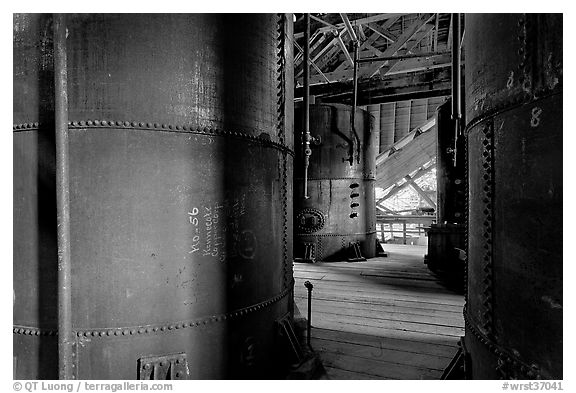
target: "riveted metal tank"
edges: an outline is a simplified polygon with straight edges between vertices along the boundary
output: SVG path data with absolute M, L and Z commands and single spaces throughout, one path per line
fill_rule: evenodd
M 304 199 L 303 153 L 302 149 L 296 149 L 294 191 L 295 236 L 294 245 L 295 256 L 299 258 L 304 256 L 306 244 L 313 246 L 315 261 L 343 261 L 354 255 L 350 244 L 359 242 L 362 256 L 367 258 L 374 257 L 376 252 L 376 221 L 374 185 L 375 175 L 375 162 L 378 146 L 375 142 L 376 134 L 373 130 L 373 122 L 369 113 L 361 109 L 357 109 L 355 115 L 355 135 L 351 126 L 351 106 L 339 104 L 310 104 L 310 134 L 318 141 L 311 144 L 312 150 L 308 173 L 308 199 Z M 296 107 L 295 112 L 296 124 L 301 124 L 302 108 Z
M 437 108 L 436 114 L 437 136 L 437 162 L 436 166 L 437 194 L 437 207 L 436 211 L 437 223 L 431 225 L 427 232 L 428 240 L 428 252 L 425 258 L 426 265 L 433 271 L 448 273 L 455 273 L 454 279 L 462 288 L 463 279 L 464 263 L 460 257 L 460 250 L 466 250 L 465 239 L 466 234 L 465 227 L 466 205 L 466 174 L 465 147 L 463 143 L 460 149 L 455 149 L 456 142 L 455 123 L 452 117 L 452 99 L 448 100 Z M 459 155 L 455 162 L 455 154 Z
M 140 379 L 162 376 L 162 360 L 171 364 L 172 378 L 210 379 L 275 377 L 279 362 L 276 320 L 290 315 L 292 284 L 292 166 L 293 161 L 292 110 L 292 16 L 283 14 L 67 15 L 71 248 L 72 274 L 72 326 L 74 333 L 74 379 Z M 58 378 L 57 325 L 57 265 L 54 128 L 54 78 L 52 16 L 39 14 L 14 15 L 14 335 L 14 376 L 18 379 Z
M 562 14 L 467 14 L 465 39 L 466 63 L 466 97 L 469 185 L 469 204 L 468 287 L 465 313 L 466 327 L 465 348 L 470 355 L 469 376 L 476 379 L 562 379 L 563 330 L 562 207 Z

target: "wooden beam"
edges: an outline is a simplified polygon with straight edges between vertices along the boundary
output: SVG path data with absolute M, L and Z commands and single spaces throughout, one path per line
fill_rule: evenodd
M 371 30 L 376 33 L 383 38 L 390 42 L 395 42 L 398 38 L 399 37 L 392 33 L 375 23 L 370 23 L 365 25 Z
M 387 20 L 393 18 L 397 19 L 404 15 L 409 15 L 412 13 L 386 13 L 382 14 L 347 14 L 352 25 L 361 24 L 365 24 Z M 338 29 L 344 28 L 344 23 L 341 22 L 339 14 L 328 14 L 323 18 L 323 22 L 316 22 L 311 27 L 311 31 L 319 31 L 324 33 L 330 31 L 334 26 Z M 294 27 L 295 32 L 294 37 L 297 39 L 303 37 L 303 22 L 297 22 Z
M 396 182 L 393 186 L 385 196 L 376 201 L 376 206 L 377 206 L 404 188 L 408 187 L 409 183 L 405 182 L 399 185 Z M 435 162 L 430 165 L 426 167 L 426 166 L 421 167 L 412 177 L 413 181 L 418 179 L 428 173 L 432 169 L 436 166 Z
M 358 105 L 363 105 L 397 101 L 406 99 L 436 97 L 449 95 L 451 86 L 451 73 L 448 67 L 414 73 L 409 73 L 389 75 L 383 78 L 375 78 L 371 80 L 360 80 L 358 88 Z M 325 102 L 346 103 L 352 99 L 352 81 L 337 81 L 330 84 L 315 84 L 310 87 L 310 94 Z M 295 87 L 295 98 L 302 97 L 302 87 Z
M 319 68 L 310 58 L 308 63 L 314 67 L 317 72 L 325 78 L 326 82 L 330 83 L 331 82 Z M 303 53 L 303 48 L 300 47 L 296 41 L 294 41 L 294 44 L 297 49 L 302 53 Z
M 407 175 L 403 178 L 405 178 L 407 183 L 433 208 L 436 209 L 436 203 L 427 195 L 409 175 Z
M 421 29 L 431 20 L 434 14 L 427 13 L 422 15 L 407 28 L 403 32 L 394 43 L 391 44 L 384 52 L 383 56 L 392 56 L 410 40 Z M 377 62 L 374 64 L 369 65 L 371 66 L 360 70 L 360 77 L 370 77 L 376 73 L 379 69 L 387 64 L 387 62 Z
M 423 71 L 436 68 L 441 68 L 451 66 L 451 54 L 434 54 L 430 56 L 414 55 L 403 55 L 397 60 L 386 60 L 390 66 L 386 68 L 387 75 L 412 72 L 419 71 Z M 347 81 L 353 79 L 353 69 L 348 68 L 325 73 L 325 76 L 332 81 Z M 319 75 L 311 76 L 310 82 L 312 85 L 324 83 L 324 79 Z M 385 53 L 378 50 L 370 46 L 365 46 L 365 48 L 370 48 L 380 57 L 384 57 Z M 363 59 L 360 59 L 360 63 L 367 62 Z M 388 59 L 392 59 L 396 57 L 385 57 Z M 382 61 L 376 60 L 374 63 Z M 302 80 L 298 79 L 299 83 Z
M 344 43 L 342 39 L 342 34 L 338 34 L 336 38 L 339 45 L 346 58 L 352 66 L 354 66 L 354 62 Z

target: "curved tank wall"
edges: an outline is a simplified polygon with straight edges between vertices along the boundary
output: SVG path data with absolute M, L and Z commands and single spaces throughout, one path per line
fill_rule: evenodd
M 292 282 L 292 179 L 293 147 L 292 124 L 292 16 L 283 14 L 91 15 L 67 16 L 68 85 L 70 129 L 70 196 L 73 328 L 76 336 L 74 377 L 80 379 L 135 379 L 139 375 L 138 360 L 149 355 L 185 354 L 190 378 L 257 378 L 273 376 L 278 363 L 275 320 L 290 314 Z M 55 191 L 54 110 L 52 16 L 39 14 L 14 15 L 14 333 L 15 379 L 57 378 L 57 257 Z
M 369 113 L 358 108 L 355 115 L 355 127 L 359 141 L 359 145 L 352 133 L 351 116 L 352 107 L 339 104 L 310 104 L 310 132 L 312 137 L 319 138 L 319 143 L 313 143 L 308 174 L 308 189 L 309 199 L 304 199 L 302 150 L 297 147 L 295 162 L 294 207 L 295 257 L 303 257 L 305 243 L 314 245 L 316 261 L 326 261 L 345 260 L 352 254 L 349 243 L 360 242 L 362 257 L 375 257 L 376 247 L 376 220 L 374 187 L 375 171 L 375 161 L 378 147 L 375 143 L 376 134 Z M 302 108 L 295 108 L 296 125 L 302 124 Z M 302 129 L 297 125 L 296 130 Z
M 562 269 L 562 14 L 467 14 L 465 39 L 466 63 L 466 97 L 469 179 L 469 205 L 468 288 L 465 314 L 466 326 L 466 348 L 471 353 L 470 368 L 471 377 L 477 379 L 562 379 L 562 322 L 563 318 Z

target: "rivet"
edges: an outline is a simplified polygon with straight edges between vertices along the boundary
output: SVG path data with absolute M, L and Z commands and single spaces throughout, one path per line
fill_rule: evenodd
M 118 336 L 122 333 L 121 332 L 120 330 L 116 330 L 114 333 L 114 335 Z
M 106 120 L 102 120 L 101 123 L 102 126 L 107 126 L 107 124 L 108 124 Z
M 134 121 L 135 122 L 133 122 L 130 124 L 134 127 L 137 127 L 138 125 L 138 123 Z
M 184 125 L 183 127 L 182 125 L 183 130 L 188 130 L 188 126 Z
M 160 364 L 161 367 L 163 367 L 167 364 L 163 361 L 161 361 Z
M 168 128 L 172 130 L 173 129 L 173 125 L 171 124 L 167 126 L 169 127 Z
M 169 330 L 173 330 L 175 326 L 173 325 L 169 325 L 168 328 Z
M 94 123 L 90 120 L 88 120 L 87 123 L 88 126 L 92 126 L 93 124 Z
M 111 336 L 115 333 L 111 330 L 107 330 L 109 331 L 106 331 L 106 335 L 109 336 Z
M 30 330 L 29 329 L 25 329 L 24 332 L 25 336 L 26 335 L 30 334 Z
M 120 121 L 116 121 L 116 125 L 118 126 L 122 126 L 123 123 Z
M 207 325 L 208 321 L 207 323 L 207 320 L 204 320 L 203 323 L 205 325 Z
M 84 122 L 83 120 L 79 122 L 79 124 L 80 126 L 84 126 L 86 124 L 85 121 Z
M 72 125 L 74 126 L 78 126 L 78 122 L 76 121 L 72 121 Z
M 150 370 L 150 364 L 146 363 L 144 366 L 144 369 L 148 370 L 149 368 Z
M 163 129 L 167 128 L 167 124 L 162 124 L 162 128 L 165 128 Z
M 158 123 L 154 123 L 154 127 L 157 128 L 161 127 L 160 126 L 160 124 Z
M 78 336 L 76 337 L 80 337 L 84 334 L 83 333 L 82 331 L 78 331 L 76 335 Z
M 98 332 L 94 331 L 92 331 L 91 334 L 93 337 L 97 336 Z
M 157 327 L 153 327 L 153 331 L 156 332 L 160 329 Z
M 152 329 L 148 327 L 148 328 L 145 329 L 146 334 L 147 333 L 149 333 L 153 330 Z
M 99 337 L 100 335 L 101 337 L 107 334 L 106 333 L 105 331 L 100 331 L 99 333 Z
M 138 329 L 138 333 L 141 334 L 143 334 L 145 330 L 143 328 L 139 328 L 141 329 Z
M 36 336 L 39 336 L 41 332 L 39 331 L 41 330 L 36 330 L 35 333 Z
M 130 332 L 131 335 L 133 335 L 137 332 L 136 331 L 135 329 L 131 329 Z
M 152 128 L 153 126 L 153 124 L 148 122 L 147 124 L 146 122 L 146 126 L 149 128 Z
M 99 126 L 101 124 L 100 120 L 94 120 L 94 124 L 95 126 Z
M 68 126 L 72 125 L 72 121 L 68 121 Z
M 161 331 L 165 331 L 166 329 L 165 325 L 164 327 L 163 325 L 160 329 Z
M 87 337 L 91 334 L 90 333 L 89 331 L 85 331 L 84 333 L 83 331 L 83 335 L 86 337 Z
M 126 330 L 123 330 L 122 334 L 125 335 L 129 335 L 130 333 L 130 331 L 128 329 L 124 329 Z
M 177 130 L 182 130 L 182 126 L 178 125 L 176 127 Z

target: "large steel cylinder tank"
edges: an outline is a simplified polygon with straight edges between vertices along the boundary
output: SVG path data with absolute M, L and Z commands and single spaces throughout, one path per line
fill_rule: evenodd
M 339 104 L 310 104 L 310 133 L 314 140 L 311 145 L 312 150 L 308 171 L 308 199 L 304 194 L 304 168 L 303 149 L 296 148 L 294 190 L 294 228 L 295 234 L 294 247 L 295 257 L 304 258 L 307 245 L 313 249 L 313 256 L 316 261 L 342 261 L 355 257 L 354 244 L 358 244 L 363 258 L 374 257 L 376 252 L 376 220 L 374 187 L 375 173 L 375 161 L 378 147 L 375 143 L 376 134 L 373 130 L 373 120 L 366 110 L 356 109 L 353 129 L 351 121 L 352 106 Z M 303 109 L 296 107 L 295 112 L 296 125 L 302 124 Z
M 471 377 L 477 379 L 562 379 L 563 334 L 562 247 L 562 14 L 471 14 L 466 16 L 465 50 L 466 54 L 466 98 L 469 184 L 468 267 L 468 289 L 465 313 L 466 327 L 465 347 L 470 356 L 469 372 Z
M 80 379 L 122 379 L 177 378 L 203 379 L 275 377 L 280 360 L 276 321 L 290 317 L 292 282 L 292 169 L 293 157 L 292 114 L 292 16 L 283 14 L 67 15 L 67 88 L 69 115 L 70 224 L 73 351 L 73 377 Z M 54 47 L 51 16 L 39 14 L 14 15 L 14 352 L 14 376 L 18 379 L 58 378 L 57 321 L 57 263 L 54 124 Z
M 437 207 L 436 211 L 437 223 L 431 225 L 427 232 L 428 240 L 428 252 L 425 258 L 425 262 L 432 271 L 447 273 L 446 276 L 454 274 L 454 278 L 461 288 L 463 281 L 464 262 L 460 256 L 460 250 L 465 250 L 465 227 L 466 205 L 465 146 L 462 142 L 456 149 L 455 122 L 452 118 L 452 100 L 448 99 L 436 109 L 437 145 L 436 183 L 437 187 Z

